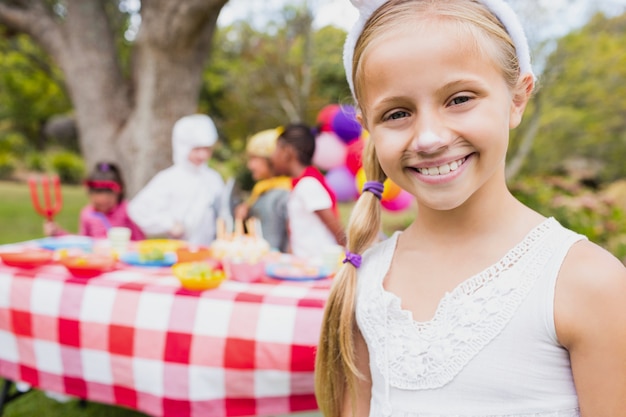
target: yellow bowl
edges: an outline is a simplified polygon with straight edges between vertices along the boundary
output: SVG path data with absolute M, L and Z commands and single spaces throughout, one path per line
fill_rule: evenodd
M 173 273 L 179 280 L 182 286 L 186 289 L 196 291 L 201 291 L 215 288 L 219 286 L 226 278 L 224 271 L 216 266 L 216 264 L 207 262 L 185 262 L 181 263 L 178 263 L 172 266 Z

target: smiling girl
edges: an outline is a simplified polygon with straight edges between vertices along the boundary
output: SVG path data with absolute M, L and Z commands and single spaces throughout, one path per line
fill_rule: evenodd
M 350 220 L 345 265 L 336 277 L 327 306 L 317 357 L 316 388 L 319 405 L 326 416 L 481 417 L 587 417 L 624 415 L 626 400 L 626 269 L 615 257 L 593 243 L 521 203 L 508 190 L 505 178 L 505 162 L 510 130 L 518 126 L 535 85 L 525 35 L 513 11 L 502 0 L 352 0 L 362 15 L 347 39 L 344 56 L 348 80 L 360 111 L 358 119 L 371 135 L 363 157 L 368 180 Z M 370 248 L 379 231 L 381 182 L 388 178 L 414 196 L 419 208 L 413 223 L 405 230 Z

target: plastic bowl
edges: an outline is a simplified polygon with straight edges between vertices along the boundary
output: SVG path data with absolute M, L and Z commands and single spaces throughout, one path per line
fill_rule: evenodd
M 111 257 L 96 255 L 88 255 L 84 256 L 74 256 L 62 258 L 59 262 L 69 271 L 72 276 L 79 278 L 92 278 L 100 275 L 113 269 L 115 265 L 115 259 Z
M 207 247 L 199 247 L 195 248 L 187 247 L 181 247 L 176 250 L 177 260 L 178 263 L 192 262 L 199 261 L 203 261 L 211 258 L 212 251 Z
M 183 288 L 194 291 L 202 291 L 210 289 L 217 288 L 226 278 L 225 272 L 214 263 L 208 262 L 184 262 L 175 264 L 172 268 L 174 274 L 179 280 Z
M 24 268 L 35 268 L 52 262 L 54 254 L 52 251 L 41 249 L 28 249 L 30 250 L 14 251 L 8 251 L 0 252 L 0 259 L 2 259 L 3 263 L 9 266 Z
M 181 240 L 167 239 L 147 239 L 147 240 L 136 241 L 136 250 L 140 253 L 146 253 L 154 251 L 167 252 L 176 252 L 180 248 L 184 247 L 188 244 L 186 242 Z
M 252 263 L 240 262 L 235 262 L 227 260 L 223 261 L 225 271 L 228 278 L 240 282 L 259 282 L 265 275 L 265 262 Z

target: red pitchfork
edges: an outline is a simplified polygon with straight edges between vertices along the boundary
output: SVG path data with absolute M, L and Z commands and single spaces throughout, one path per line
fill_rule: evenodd
M 41 206 L 39 198 L 38 186 L 38 182 L 36 178 L 30 178 L 29 183 L 32 202 L 35 210 L 41 215 L 51 221 L 52 221 L 54 217 L 62 208 L 62 197 L 59 177 L 55 176 L 50 179 L 44 175 L 41 180 L 44 207 Z M 52 183 L 54 190 L 54 205 L 52 202 L 52 197 L 50 189 L 50 183 Z

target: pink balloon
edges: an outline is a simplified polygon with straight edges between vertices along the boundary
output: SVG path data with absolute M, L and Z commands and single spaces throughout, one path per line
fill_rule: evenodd
M 354 176 L 346 166 L 340 166 L 329 170 L 326 174 L 325 179 L 328 185 L 335 193 L 338 202 L 347 202 L 355 200 L 358 195 L 358 191 L 356 187 Z
M 411 206 L 414 201 L 414 196 L 404 190 L 401 190 L 397 197 L 391 200 L 387 201 L 382 201 L 381 203 L 383 208 L 389 211 L 395 212 L 400 211 L 406 210 Z
M 344 165 L 347 152 L 347 148 L 344 142 L 339 139 L 333 132 L 321 132 L 316 139 L 316 147 L 313 159 L 313 164 L 319 168 L 325 171 Z

